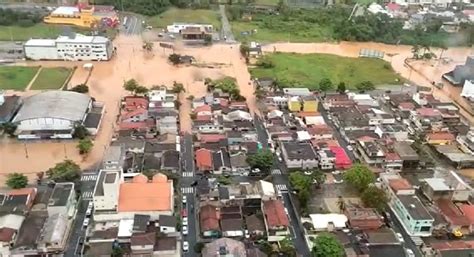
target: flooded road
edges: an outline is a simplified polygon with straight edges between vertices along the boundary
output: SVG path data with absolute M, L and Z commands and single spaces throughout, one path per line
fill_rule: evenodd
M 37 171 L 44 171 L 65 159 L 71 159 L 78 163 L 83 168 L 95 167 L 100 161 L 114 134 L 115 122 L 118 116 L 120 99 L 127 94 L 122 87 L 124 81 L 133 78 L 143 85 L 149 88 L 155 85 L 165 85 L 171 88 L 174 81 L 185 84 L 186 92 L 179 97 L 182 104 L 180 111 L 181 131 L 191 131 L 191 122 L 189 114 L 191 110 L 190 102 L 186 98 L 190 95 L 201 97 L 205 95 L 206 89 L 203 78 L 217 79 L 226 76 L 236 77 L 242 95 L 246 97 L 252 112 L 255 107 L 253 89 L 245 62 L 241 57 L 237 45 L 215 45 L 207 47 L 176 47 L 175 53 L 194 56 L 200 66 L 183 66 L 177 67 L 168 63 L 168 55 L 172 53 L 170 49 L 164 50 L 156 46 L 153 53 L 145 53 L 142 49 L 142 39 L 138 36 L 125 36 L 119 35 L 114 42 L 117 49 L 117 54 L 110 62 L 94 62 L 94 67 L 88 82 L 89 94 L 97 100 L 105 104 L 106 111 L 100 130 L 94 141 L 94 147 L 88 157 L 84 158 L 78 154 L 75 141 L 51 141 L 23 142 L 12 139 L 4 139 L 0 145 L 0 179 L 0 183 L 4 182 L 6 174 L 13 172 L 21 172 L 28 175 L 33 180 Z M 23 65 L 55 67 L 60 66 L 74 67 L 78 66 L 69 84 L 73 86 L 84 82 L 89 72 L 82 67 L 85 62 L 58 62 L 29 62 Z M 38 93 L 33 91 L 15 93 L 26 96 Z

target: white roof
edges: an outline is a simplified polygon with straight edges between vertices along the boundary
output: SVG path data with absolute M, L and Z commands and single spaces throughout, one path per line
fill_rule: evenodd
M 267 115 L 267 116 L 269 119 L 273 119 L 271 118 L 281 117 L 283 114 L 283 112 L 279 110 L 274 110 L 270 111 Z
M 466 80 L 463 87 L 461 94 L 461 96 L 469 98 L 473 98 L 474 96 L 474 81 L 468 80 Z
M 25 46 L 48 46 L 53 47 L 56 45 L 56 41 L 53 39 L 31 39 L 24 43 Z
M 297 137 L 299 141 L 306 141 L 311 139 L 311 138 L 310 134 L 306 131 L 297 131 Z
M 26 217 L 18 215 L 12 214 L 8 214 L 1 217 L 0 218 L 0 228 L 8 228 L 13 229 L 18 231 L 20 228 L 25 218 Z
M 234 111 L 233 111 L 227 114 L 227 119 L 234 121 L 235 120 L 246 120 L 251 121 L 252 119 L 252 117 L 250 113 L 244 111 L 238 110 Z
M 88 36 L 77 33 L 76 33 L 72 35 L 74 36 L 59 36 L 56 40 L 57 43 L 105 43 L 110 40 L 109 39 L 105 37 L 101 36 Z
M 446 184 L 444 179 L 442 178 L 427 178 L 423 180 L 435 191 L 445 191 L 450 190 L 450 187 L 447 185 Z
M 269 196 L 274 196 L 275 194 L 275 190 L 273 184 L 273 183 L 261 180 L 259 181 L 258 181 L 260 189 L 261 189 L 262 195 Z
M 335 214 L 331 213 L 329 214 L 311 214 L 309 215 L 312 221 L 314 229 L 317 230 L 326 230 L 331 222 L 333 224 L 335 228 L 342 228 L 346 227 L 346 223 L 348 220 L 346 216 L 342 214 Z
M 121 238 L 127 238 L 132 236 L 134 220 L 132 219 L 122 219 L 119 224 L 118 237 Z
M 79 8 L 72 6 L 61 6 L 57 8 L 50 14 L 55 15 L 73 15 L 78 12 L 79 12 Z
M 326 124 L 323 117 L 321 116 L 308 116 L 304 118 L 306 119 L 305 120 L 307 125 L 322 125 Z
M 355 101 L 360 100 L 373 100 L 373 98 L 368 94 L 359 94 L 351 93 L 353 94 L 349 94 L 349 97 Z
M 308 88 L 283 88 L 284 93 L 288 95 L 300 96 L 304 96 L 312 94 Z

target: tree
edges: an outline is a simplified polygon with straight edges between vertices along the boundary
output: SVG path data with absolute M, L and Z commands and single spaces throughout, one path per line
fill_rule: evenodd
M 116 246 L 113 246 L 113 250 L 111 256 L 114 257 L 122 257 L 124 255 L 124 251 L 120 245 Z
M 152 51 L 154 46 L 153 42 L 145 42 L 142 47 L 145 51 L 151 52 Z
M 314 240 L 314 245 L 312 249 L 312 255 L 315 257 L 339 257 L 344 256 L 344 249 L 338 240 L 332 235 L 328 233 L 320 233 Z
M 295 247 L 291 239 L 288 236 L 279 242 L 280 246 L 280 252 L 286 254 L 286 256 L 291 257 L 292 257 L 296 256 Z
M 217 178 L 217 182 L 222 185 L 228 185 L 232 184 L 232 180 L 229 178 L 222 175 L 218 177 Z
M 346 86 L 344 82 L 340 82 L 337 86 L 337 90 L 340 94 L 344 94 L 346 90 Z
M 173 65 L 177 65 L 181 63 L 181 56 L 177 54 L 173 53 L 174 54 L 169 55 L 168 59 Z
M 192 102 L 193 101 L 195 97 L 193 95 L 189 95 L 187 98 L 187 100 L 191 101 Z
M 65 161 L 58 163 L 52 168 L 48 169 L 46 172 L 48 178 L 56 182 L 72 182 L 79 178 L 80 176 L 80 169 L 79 165 L 78 165 L 71 160 L 65 160 Z
M 1 129 L 7 134 L 12 137 L 14 136 L 14 132 L 16 131 L 17 127 L 18 126 L 14 123 L 10 122 L 6 122 L 0 125 Z
M 319 83 L 319 90 L 325 92 L 329 90 L 333 89 L 333 84 L 330 79 L 326 78 L 323 78 Z
M 373 90 L 375 89 L 375 85 L 370 81 L 365 81 L 361 82 L 355 86 L 358 90 L 364 91 L 368 91 Z
M 195 253 L 196 253 L 200 254 L 205 246 L 206 245 L 202 242 L 196 242 L 194 246 L 194 249 Z
M 83 155 L 87 155 L 92 149 L 94 144 L 93 144 L 92 140 L 88 138 L 84 138 L 84 139 L 79 140 L 78 145 L 76 146 L 79 151 L 80 154 Z
M 78 122 L 75 122 L 74 126 L 73 137 L 74 138 L 78 139 L 82 139 L 86 138 L 90 134 L 89 132 L 82 123 Z
M 250 48 L 248 44 L 248 43 L 245 42 L 241 44 L 239 48 L 241 55 L 245 58 L 247 58 L 249 54 Z
M 137 81 L 135 79 L 131 79 L 129 80 L 124 82 L 123 88 L 127 91 L 129 91 L 131 94 L 135 92 L 135 91 L 139 85 Z
M 150 180 L 152 179 L 155 174 L 157 174 L 157 171 L 153 169 L 145 169 L 147 170 L 143 170 L 142 173 L 144 175 Z
M 264 151 L 260 151 L 257 153 L 252 155 L 248 155 L 246 160 L 249 165 L 254 169 L 257 168 L 264 172 L 268 172 L 271 168 L 273 165 L 274 157 L 272 152 L 268 150 L 262 150 Z
M 185 92 L 185 89 L 183 84 L 181 83 L 179 83 L 175 81 L 173 83 L 172 92 L 176 94 L 181 94 L 179 93 Z
M 364 191 L 361 195 L 361 199 L 363 203 L 364 203 L 366 207 L 374 208 L 380 211 L 382 211 L 386 208 L 388 200 L 385 191 L 373 185 L 372 185 L 365 189 Z
M 85 84 L 79 84 L 75 86 L 68 91 L 72 91 L 80 93 L 88 93 L 89 91 L 89 89 L 87 85 Z
M 344 212 L 345 208 L 346 209 L 344 200 L 342 196 L 338 196 L 338 198 L 337 205 L 341 213 Z
M 147 87 L 139 85 L 139 86 L 136 87 L 134 93 L 134 94 L 138 95 L 137 94 L 143 95 L 145 94 L 150 90 Z
M 7 180 L 6 182 L 7 186 L 13 189 L 25 188 L 27 186 L 28 182 L 28 178 L 24 174 L 18 173 L 11 173 L 7 175 Z
M 412 46 L 411 51 L 413 55 L 412 58 L 417 59 L 419 59 L 419 53 L 421 49 L 422 48 L 418 45 L 416 44 Z
M 363 192 L 369 185 L 375 181 L 375 176 L 371 170 L 367 167 L 363 165 L 359 164 L 354 165 L 354 166 L 344 173 L 344 180 L 356 188 L 359 192 Z
M 205 35 L 204 38 L 204 44 L 207 45 L 211 45 L 213 41 L 212 39 L 212 35 Z
M 311 175 L 313 182 L 315 181 L 318 186 L 318 187 L 325 182 L 326 178 L 326 174 L 319 170 L 314 170 Z
M 309 176 L 305 175 L 302 171 L 298 171 L 290 173 L 289 177 L 289 181 L 292 188 L 297 191 L 309 191 L 311 187 L 312 183 L 312 179 L 311 176 Z

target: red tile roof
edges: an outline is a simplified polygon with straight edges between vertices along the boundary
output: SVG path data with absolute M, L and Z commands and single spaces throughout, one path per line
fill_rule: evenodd
M 461 211 L 464 215 L 470 222 L 472 224 L 474 224 L 474 205 L 472 205 L 464 204 L 460 206 Z
M 214 230 L 220 231 L 219 220 L 220 215 L 216 207 L 215 207 L 211 205 L 205 205 L 200 208 L 200 225 L 201 231 L 207 231 Z
M 400 160 L 401 162 L 401 160 L 400 156 L 396 153 L 392 152 L 385 152 L 385 160 L 388 161 L 395 161 Z
M 400 179 L 389 179 L 389 186 L 396 192 L 400 190 L 406 190 L 413 189 L 412 185 L 407 180 L 403 178 L 398 178 Z
M 144 129 L 148 127 L 149 127 L 148 123 L 145 121 L 141 122 L 121 122 L 119 125 L 119 130 L 134 130 L 132 129 L 139 130 Z
M 198 137 L 200 137 L 200 142 L 203 143 L 213 143 L 218 142 L 222 139 L 225 139 L 226 137 L 225 135 L 221 134 L 202 134 Z
M 441 114 L 437 109 L 429 108 L 420 108 L 416 110 L 417 114 L 421 116 L 429 117 L 440 116 Z
M 318 135 L 331 134 L 333 133 L 333 129 L 327 125 L 325 124 L 321 124 L 319 125 L 312 125 L 307 128 L 307 132 L 311 135 Z
M 320 116 L 322 115 L 318 112 L 305 111 L 301 111 L 297 113 L 297 116 L 300 117 L 309 117 Z
M 149 100 L 143 97 L 130 96 L 128 96 L 124 98 L 125 106 L 125 108 L 136 108 L 140 107 L 144 108 L 148 108 Z
M 203 106 L 199 106 L 194 109 L 194 113 L 205 112 L 211 112 L 211 107 L 208 105 L 201 105 Z
M 198 115 L 195 120 L 198 121 L 210 121 L 212 120 L 212 116 L 210 115 Z
M 211 170 L 213 166 L 212 163 L 212 153 L 210 150 L 202 148 L 200 148 L 195 152 L 196 160 L 196 166 L 197 166 L 199 170 L 203 171 L 206 170 Z
M 413 103 L 409 102 L 403 102 L 398 105 L 398 106 L 400 109 L 407 110 L 411 110 L 415 109 L 415 105 Z
M 470 240 L 472 241 L 452 241 L 442 242 L 436 243 L 438 242 L 432 242 L 431 245 L 433 249 L 440 250 L 440 251 L 447 250 L 454 250 L 469 249 L 473 249 L 474 247 L 474 240 Z
M 282 227 L 282 226 L 286 227 L 289 225 L 289 221 L 285 211 L 284 206 L 281 200 L 267 200 L 269 201 L 264 201 L 263 205 L 263 209 L 266 219 L 268 226 L 268 227 L 272 228 L 277 227 Z
M 147 112 L 147 110 L 142 108 L 136 108 L 138 109 L 130 110 L 123 110 L 120 116 L 121 120 L 129 119 L 130 118 L 137 115 L 141 115 Z
M 346 152 L 342 147 L 338 146 L 330 146 L 329 149 L 334 153 L 336 158 L 335 163 L 336 168 L 339 169 L 347 169 L 351 167 L 352 166 L 352 162 L 350 158 L 348 156 Z
M 434 133 L 430 133 L 426 135 L 426 139 L 429 141 L 430 140 L 442 140 L 453 141 L 455 140 L 455 136 L 452 134 L 448 132 L 438 132 Z
M 16 232 L 16 230 L 15 229 L 3 227 L 4 228 L 0 228 L 0 242 L 10 242 L 13 238 L 13 237 Z
M 471 224 L 469 219 L 463 215 L 460 211 L 450 200 L 445 199 L 441 199 L 436 202 L 438 207 L 439 208 L 441 213 L 446 219 L 450 224 L 458 226 L 467 226 Z

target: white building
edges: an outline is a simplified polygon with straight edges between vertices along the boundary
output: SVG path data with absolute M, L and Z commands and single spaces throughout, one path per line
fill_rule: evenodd
M 108 38 L 100 36 L 87 36 L 79 34 L 73 34 L 68 36 L 60 36 L 56 39 L 29 39 L 24 45 L 24 52 L 26 58 L 34 60 L 58 60 L 81 61 L 104 61 L 109 60 L 113 57 L 114 49 L 112 42 Z
M 173 25 L 168 25 L 167 27 L 167 31 L 171 33 L 175 33 L 177 34 L 186 29 L 190 27 L 195 28 L 195 27 L 202 28 L 207 31 L 213 31 L 213 26 L 208 24 L 202 24 L 176 23 L 171 24 Z
M 460 95 L 462 96 L 471 99 L 469 100 L 474 99 L 474 80 L 466 80 L 463 86 L 463 87 L 462 91 Z
M 87 95 L 70 91 L 61 91 L 48 91 L 34 95 L 25 99 L 23 105 L 13 120 L 13 122 L 17 124 L 18 138 L 21 139 L 61 138 L 72 138 L 72 133 L 76 123 L 83 124 L 93 106 L 93 102 L 91 97 Z

